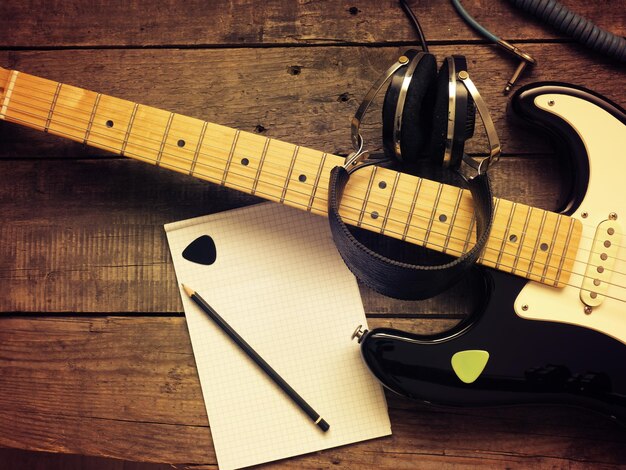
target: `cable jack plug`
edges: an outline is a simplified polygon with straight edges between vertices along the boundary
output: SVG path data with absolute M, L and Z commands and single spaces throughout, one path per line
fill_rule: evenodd
M 508 81 L 503 91 L 504 94 L 508 94 L 527 66 L 528 65 L 535 65 L 537 62 L 532 56 L 504 40 L 500 39 L 495 43 L 518 59 L 519 63 L 516 69 L 511 77 Z

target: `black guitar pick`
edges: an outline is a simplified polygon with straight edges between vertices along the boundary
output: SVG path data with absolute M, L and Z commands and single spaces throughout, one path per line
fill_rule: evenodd
M 216 259 L 216 246 L 212 238 L 208 235 L 204 235 L 199 237 L 189 244 L 182 253 L 182 256 L 187 260 L 196 263 L 206 265 L 210 265 L 214 263 Z

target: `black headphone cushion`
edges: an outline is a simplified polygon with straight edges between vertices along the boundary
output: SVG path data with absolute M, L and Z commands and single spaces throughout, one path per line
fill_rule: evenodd
M 409 163 L 423 157 L 426 152 L 431 133 L 431 117 L 433 106 L 433 99 L 432 86 L 435 80 L 437 72 L 435 57 L 431 54 L 424 53 L 415 68 L 411 81 L 407 90 L 402 116 L 402 121 L 400 141 L 402 160 Z M 395 156 L 394 141 L 394 123 L 398 97 L 406 69 L 400 69 L 394 76 L 385 96 L 383 107 L 383 138 L 386 156 Z
M 435 103 L 433 109 L 432 135 L 429 147 L 432 161 L 437 165 L 443 165 L 448 137 L 448 127 L 451 119 L 454 119 L 454 131 L 450 145 L 450 161 L 446 164 L 451 168 L 457 168 L 460 163 L 463 154 L 465 141 L 473 136 L 475 125 L 475 115 L 476 111 L 474 102 L 462 83 L 457 80 L 455 103 L 455 109 L 450 110 L 450 69 L 447 57 L 440 68 L 435 87 Z M 452 56 L 455 66 L 455 73 L 467 69 L 465 58 L 461 56 Z
M 429 150 L 431 160 L 437 165 L 441 165 L 443 161 L 446 144 L 448 128 L 449 108 L 449 68 L 448 61 L 444 60 L 438 74 L 434 89 L 435 98 L 432 117 L 432 133 Z

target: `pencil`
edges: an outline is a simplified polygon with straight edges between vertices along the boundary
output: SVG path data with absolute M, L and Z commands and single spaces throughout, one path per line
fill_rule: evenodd
M 229 325 L 199 294 L 189 287 L 183 284 L 182 286 L 184 291 L 239 347 L 272 379 L 310 418 L 322 431 L 326 432 L 329 428 L 329 424 L 290 386 L 260 355 Z

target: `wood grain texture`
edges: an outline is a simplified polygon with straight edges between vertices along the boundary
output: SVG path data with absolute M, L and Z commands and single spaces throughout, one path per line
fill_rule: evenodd
M 0 278 L 0 446 L 43 451 L 172 464 L 179 468 L 217 468 L 189 339 L 162 225 L 168 222 L 256 203 L 256 198 L 6 123 L 0 123 Z M 8 0 L 0 3 L 0 65 L 320 150 L 346 155 L 350 149 L 349 121 L 370 85 L 407 47 L 416 45 L 415 34 L 395 0 L 220 1 L 169 0 L 158 5 L 145 1 L 114 2 L 74 0 L 46 2 Z M 548 407 L 466 410 L 426 408 L 388 394 L 394 436 L 269 464 L 262 468 L 336 468 L 443 469 L 474 468 L 565 469 L 622 468 L 626 462 L 626 431 L 605 419 L 580 410 Z M 496 195 L 548 209 L 558 208 L 567 184 L 551 144 L 545 137 L 511 122 L 506 115 L 507 98 L 500 92 L 517 63 L 484 41 L 458 18 L 447 0 L 410 1 L 440 62 L 445 54 L 467 54 L 471 75 L 492 112 L 506 154 L 493 176 Z M 521 81 L 558 80 L 586 86 L 625 106 L 624 68 L 594 55 L 513 8 L 508 1 L 463 0 L 465 7 L 488 28 L 528 50 L 539 62 Z M 470 280 L 450 292 L 422 302 L 395 301 L 361 288 L 370 326 L 386 326 L 427 334 L 450 328 L 480 304 Z M 626 35 L 626 1 L 594 2 L 563 0 L 564 4 L 619 35 Z M 374 149 L 380 148 L 380 99 L 369 113 L 363 131 Z M 468 148 L 473 153 L 485 153 L 486 141 L 481 130 Z
M 72 454 L 65 454 L 46 452 L 32 452 L 11 448 L 4 448 L 0 447 L 0 461 L 2 462 L 4 470 L 20 470 L 24 469 L 43 470 L 80 470 L 88 468 L 91 470 L 172 470 L 172 465 L 160 463 L 132 462 L 115 459 Z
M 0 7 L 0 44 L 10 47 L 38 47 L 159 46 L 163 44 L 188 46 L 282 44 L 333 44 L 338 42 L 383 43 L 415 40 L 416 35 L 396 0 L 357 0 L 351 1 L 319 0 L 302 2 L 268 1 L 262 3 L 239 0 L 169 2 L 162 4 L 162 11 L 155 12 L 152 2 L 144 0 L 113 3 L 105 1 L 74 0 L 63 2 L 42 3 L 34 0 L 19 2 L 4 2 Z M 505 2 L 488 2 L 477 0 L 466 0 L 462 5 L 490 30 L 507 40 L 563 37 Z M 427 0 L 409 2 L 422 24 L 427 40 L 439 42 L 483 40 L 460 19 L 449 2 Z M 626 34 L 626 1 L 612 1 L 611 14 L 607 14 L 604 2 L 578 2 L 570 0 L 563 3 L 618 35 Z
M 42 451 L 91 454 L 117 458 L 170 463 L 183 466 L 187 463 L 216 468 L 211 439 L 184 319 L 168 317 L 45 317 L 39 318 L 12 317 L 3 319 L 0 340 L 3 346 L 0 367 L 0 445 L 25 447 Z M 615 469 L 626 458 L 625 431 L 604 419 L 579 410 L 553 409 L 545 407 L 484 410 L 432 410 L 388 395 L 394 436 L 284 461 L 267 468 L 317 468 L 328 465 L 387 468 L 412 468 L 506 466 L 513 468 L 583 468 L 596 465 Z M 426 334 L 450 326 L 449 322 L 438 320 L 422 324 L 416 331 Z M 395 327 L 408 328 L 414 320 L 396 321 Z M 372 326 L 389 326 L 388 322 L 373 319 Z
M 373 82 L 407 48 L 403 47 L 356 47 L 207 49 L 195 50 L 165 49 L 154 50 L 0 51 L 0 62 L 10 68 L 144 104 L 335 154 L 346 155 L 351 151 L 349 123 L 361 100 Z M 470 58 L 468 65 L 472 77 L 489 107 L 505 153 L 516 155 L 552 151 L 548 140 L 535 131 L 508 121 L 506 111 L 508 99 L 501 92 L 517 64 L 489 45 L 458 45 L 453 46 L 435 46 L 431 49 L 441 61 L 444 55 L 463 53 Z M 540 63 L 522 77 L 520 84 L 536 81 L 568 81 L 591 88 L 624 106 L 621 81 L 615 79 L 623 72 L 619 66 L 586 54 L 574 46 L 565 44 L 524 44 Z M 0 157 L 24 158 L 30 155 L 69 156 L 100 155 L 102 151 L 87 149 L 64 141 L 2 125 L 0 135 L 4 143 L 0 151 Z M 374 103 L 364 123 L 364 137 L 374 151 L 380 148 L 381 97 Z M 482 127 L 477 125 L 476 137 L 469 142 L 467 150 L 473 153 L 486 153 L 487 144 Z

